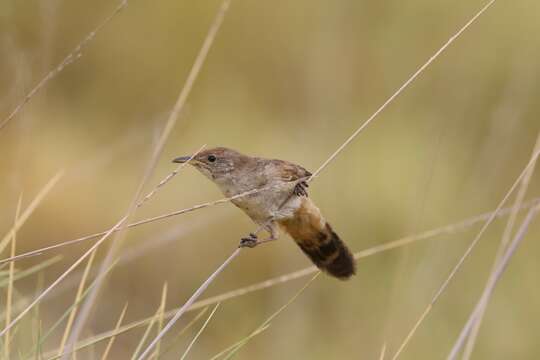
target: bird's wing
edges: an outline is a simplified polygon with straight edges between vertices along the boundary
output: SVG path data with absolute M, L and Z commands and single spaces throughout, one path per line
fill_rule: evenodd
M 274 175 L 283 181 L 294 181 L 311 176 L 311 172 L 300 166 L 287 161 L 279 160 L 270 160 L 274 166 L 272 167 L 280 170 Z

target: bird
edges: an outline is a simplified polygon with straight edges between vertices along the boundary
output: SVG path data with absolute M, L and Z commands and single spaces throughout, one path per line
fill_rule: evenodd
M 322 271 L 341 280 L 349 279 L 356 271 L 355 261 L 351 252 L 347 246 L 334 231 L 308 194 L 307 189 L 308 185 L 307 180 L 313 175 L 301 166 L 288 161 L 244 155 L 233 149 L 222 147 L 216 147 L 199 152 L 193 156 L 182 156 L 174 159 L 173 163 L 188 163 L 213 182 L 229 198 L 249 191 L 247 195 L 233 198 L 231 202 L 246 213 L 254 222 L 266 230 L 270 236 L 261 240 L 253 233 L 241 239 L 240 247 L 254 247 L 261 243 L 279 239 L 280 229 L 289 234 L 307 257 Z

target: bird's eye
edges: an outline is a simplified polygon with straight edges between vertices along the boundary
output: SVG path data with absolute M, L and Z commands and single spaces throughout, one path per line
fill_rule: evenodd
M 207 159 L 209 162 L 214 162 L 216 161 L 216 157 L 213 155 L 209 155 Z

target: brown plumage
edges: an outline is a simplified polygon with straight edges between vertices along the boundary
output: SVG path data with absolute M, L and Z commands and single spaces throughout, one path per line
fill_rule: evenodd
M 305 180 L 312 174 L 298 165 L 286 161 L 247 156 L 230 149 L 221 147 L 203 151 L 189 162 L 217 185 L 226 196 L 233 196 L 254 189 L 267 188 L 262 191 L 232 200 L 234 204 L 244 211 L 256 224 L 263 225 L 270 234 L 270 238 L 262 241 L 274 240 L 278 238 L 280 228 L 285 230 L 318 268 L 340 279 L 347 279 L 355 273 L 355 263 L 351 253 L 343 242 L 326 221 L 318 208 L 307 195 Z M 260 242 L 253 234 L 250 238 L 243 239 L 243 245 L 254 246 Z M 176 162 L 187 162 L 190 157 L 181 157 L 174 160 Z
M 351 253 L 344 243 L 333 230 L 329 223 L 324 220 L 319 210 L 309 198 L 303 198 L 301 206 L 296 211 L 293 217 L 284 219 L 278 221 L 279 225 L 292 237 L 301 249 L 311 260 L 318 268 L 338 278 L 344 279 L 348 278 L 355 273 L 355 263 Z

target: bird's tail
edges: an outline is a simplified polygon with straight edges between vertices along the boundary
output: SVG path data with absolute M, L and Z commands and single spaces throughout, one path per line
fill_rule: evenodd
M 352 254 L 345 244 L 333 230 L 331 226 L 323 220 L 323 226 L 318 226 L 317 222 L 310 221 L 311 216 L 299 216 L 292 220 L 288 220 L 280 222 L 283 228 L 290 234 L 301 249 L 319 269 L 333 276 L 343 280 L 347 279 L 356 273 L 355 262 Z

